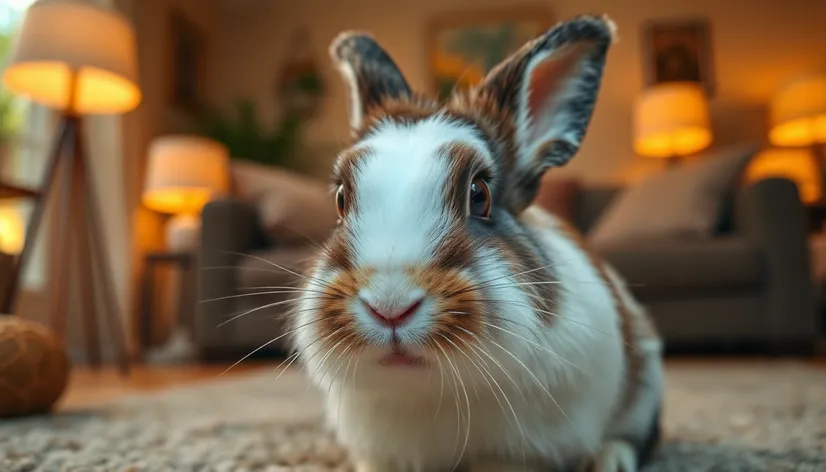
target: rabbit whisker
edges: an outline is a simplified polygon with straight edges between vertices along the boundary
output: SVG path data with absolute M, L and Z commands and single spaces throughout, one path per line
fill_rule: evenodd
M 345 347 L 338 355 L 335 361 L 334 361 L 338 366 L 332 375 L 328 389 L 327 395 L 328 399 L 331 394 L 333 386 L 334 386 L 339 373 L 341 368 L 343 367 L 344 363 L 341 359 L 343 355 L 347 354 L 355 345 L 351 344 Z M 350 335 L 341 340 L 343 341 L 349 339 L 353 334 Z M 326 376 L 326 371 L 322 377 Z
M 487 375 L 497 388 L 502 395 L 509 408 L 521 437 L 522 444 L 523 460 L 526 460 L 526 446 L 524 432 L 514 409 L 507 395 L 504 391 L 491 372 L 489 364 L 481 357 L 477 351 L 479 349 L 464 339 L 456 337 L 465 344 L 481 363 Z M 506 417 L 509 417 L 492 386 L 490 388 Z M 472 339 L 478 339 L 474 334 Z
M 471 407 L 464 381 L 462 380 L 461 373 L 458 373 L 459 379 L 463 390 L 467 408 L 467 417 L 464 444 L 453 470 L 455 471 L 460 464 L 466 450 L 470 435 L 471 421 Z M 443 334 L 440 334 L 440 336 L 461 352 L 464 353 L 459 347 Z M 477 399 L 478 397 L 478 391 L 477 393 Z M 466 358 L 467 354 L 465 354 Z
M 539 313 L 546 314 L 550 316 L 554 316 L 595 331 L 614 339 L 619 340 L 629 346 L 632 346 L 619 337 L 615 336 L 611 333 L 601 330 L 597 328 L 573 319 L 545 310 L 540 309 L 532 305 L 512 300 L 490 299 L 481 299 L 478 301 L 497 303 L 503 303 L 526 307 L 531 309 Z
M 303 348 L 299 352 L 299 356 L 304 353 L 315 344 L 319 342 L 323 342 L 332 337 L 342 330 L 344 328 L 339 328 L 334 332 L 322 337 L 318 337 Z M 319 353 L 316 353 L 304 362 L 301 365 L 299 372 L 304 371 L 305 366 Z M 336 315 L 332 315 L 325 318 L 321 318 L 315 321 L 321 321 L 329 318 Z
M 280 363 L 273 371 L 274 372 L 281 368 L 286 362 L 286 364 L 277 376 L 275 380 L 277 381 L 300 356 L 300 352 L 297 351 L 289 356 L 289 357 Z
M 355 356 L 354 352 L 348 356 L 347 364 L 341 385 L 341 388 L 339 392 L 339 405 L 337 415 L 337 421 L 340 425 L 341 421 L 341 416 L 342 406 L 341 406 L 343 399 L 346 384 L 347 384 L 349 370 L 352 361 Z
M 342 293 L 332 285 L 322 279 L 294 271 L 261 257 L 243 253 L 229 251 L 225 251 L 231 254 L 243 257 L 247 257 L 270 265 L 295 276 L 309 280 L 318 284 L 343 296 L 344 294 Z
M 464 445 L 452 470 L 455 471 L 460 464 L 466 448 L 469 437 L 470 423 L 470 406 L 469 399 L 460 374 L 444 349 L 438 343 L 434 343 L 443 353 L 453 372 L 455 380 L 458 382 L 457 386 L 460 384 L 465 397 L 467 406 L 466 429 L 466 433 Z M 459 392 L 457 387 L 455 396 L 457 411 L 457 432 L 455 446 L 458 446 L 458 441 L 461 429 L 461 417 L 463 412 L 459 404 Z M 454 447 L 454 454 L 456 450 L 456 447 Z
M 559 263 L 557 260 L 556 262 L 531 269 L 526 270 L 513 274 L 507 274 L 482 281 L 463 288 L 449 294 L 447 295 L 450 296 L 457 295 L 465 292 L 479 289 L 484 287 L 493 282 L 510 277 L 516 277 L 524 275 L 549 268 Z
M 439 336 L 443 339 L 450 344 L 462 354 L 470 360 L 469 356 L 455 343 L 449 338 L 443 334 L 439 332 Z M 476 391 L 475 383 L 476 383 L 474 379 L 470 379 L 473 381 L 473 386 L 477 400 L 479 399 L 479 395 L 477 389 Z
M 437 418 L 441 409 L 444 393 L 444 372 L 443 365 L 439 357 L 437 352 L 435 356 L 439 369 L 440 387 L 440 391 L 438 403 L 436 411 L 434 415 L 434 419 Z
M 546 352 L 552 355 L 561 361 L 575 368 L 581 372 L 589 376 L 594 376 L 580 367 L 551 350 L 518 334 L 494 324 L 482 321 L 482 324 L 509 334 L 523 341 L 544 352 Z
M 341 344 L 353 336 L 352 332 L 350 335 L 344 337 L 333 345 L 327 352 L 319 361 L 319 366 L 313 374 L 312 377 L 315 378 L 318 371 L 324 365 L 324 373 L 319 377 L 319 381 L 325 378 L 327 374 L 332 363 L 328 363 L 325 367 L 325 362 L 329 356 L 333 354 Z
M 315 378 L 316 375 L 321 367 L 323 367 L 323 362 L 324 360 L 336 346 L 334 346 L 326 351 L 320 350 L 314 354 L 308 359 L 303 364 L 301 370 L 310 364 L 310 361 L 323 352 L 325 352 L 322 357 L 312 375 L 309 375 L 310 378 Z M 340 327 L 322 338 L 318 338 L 313 343 L 319 341 L 323 342 L 331 338 L 336 335 L 344 329 L 344 327 Z M 309 382 L 305 390 L 305 391 L 309 391 Z
M 353 382 L 351 388 L 351 390 L 355 390 L 357 387 L 357 372 L 361 358 L 362 357 L 356 357 L 356 361 L 354 367 L 352 378 L 353 378 Z
M 267 304 L 248 310 L 232 317 L 217 325 L 217 329 L 229 323 L 254 312 L 261 310 L 278 306 L 288 303 L 298 302 L 304 299 L 324 299 L 324 297 L 300 297 L 280 301 Z
M 252 351 L 233 364 L 219 375 L 223 375 L 236 366 L 241 363 L 245 360 L 266 347 L 275 342 L 305 326 L 310 325 L 318 320 L 315 320 L 288 331 L 268 341 Z
M 311 289 L 301 286 L 254 286 L 252 287 L 241 287 L 237 290 L 241 291 L 264 290 L 299 290 L 305 292 L 319 293 L 324 294 L 328 294 L 328 292 L 321 290 L 315 290 Z
M 480 352 L 486 356 L 493 362 L 497 365 L 497 366 L 505 375 L 510 381 L 516 390 L 520 395 L 522 397 L 523 401 L 527 401 L 527 399 L 515 380 L 499 361 L 494 357 L 487 352 L 487 350 L 479 348 L 479 352 Z M 475 334 L 464 328 L 457 326 L 457 329 L 459 329 L 473 337 L 475 339 L 480 339 Z
M 289 317 L 292 317 L 300 313 L 311 311 L 317 311 L 317 307 L 311 307 L 300 309 L 299 310 L 297 306 L 295 309 L 288 309 L 283 313 L 277 316 L 272 317 L 271 320 L 279 321 Z
M 487 337 L 487 341 L 492 343 L 515 360 L 532 378 L 536 384 L 536 385 L 540 387 L 556 406 L 574 431 L 582 438 L 578 429 L 574 425 L 567 414 L 558 402 L 548 390 L 528 367 L 516 356 L 503 346 L 495 341 Z
M 300 290 L 278 290 L 274 291 L 266 291 L 251 293 L 241 294 L 237 294 L 201 300 L 200 303 L 207 303 L 219 301 L 224 300 L 258 296 L 280 294 L 298 294 L 307 293 L 306 291 Z M 330 299 L 334 299 L 337 297 L 327 296 L 324 298 Z M 323 292 L 317 292 L 320 293 L 325 293 Z

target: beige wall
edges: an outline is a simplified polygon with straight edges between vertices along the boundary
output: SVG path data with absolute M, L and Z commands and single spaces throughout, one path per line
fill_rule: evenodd
M 608 12 L 618 24 L 620 40 L 610 54 L 603 89 L 590 130 L 579 155 L 564 171 L 583 175 L 590 180 L 613 180 L 641 174 L 659 164 L 633 155 L 631 144 L 631 101 L 643 86 L 639 36 L 642 23 L 649 19 L 702 15 L 710 17 L 714 32 L 718 93 L 712 104 L 717 144 L 736 142 L 743 139 L 762 139 L 765 134 L 764 107 L 771 94 L 783 81 L 816 68 L 826 67 L 826 27 L 826 2 L 819 0 L 752 0 L 745 2 L 734 0 L 559 0 L 547 2 L 559 20 L 586 12 Z M 223 104 L 239 97 L 255 97 L 268 117 L 274 113 L 273 81 L 291 33 L 298 26 L 308 26 L 331 91 L 322 114 L 307 132 L 313 142 L 341 141 L 347 137 L 345 92 L 338 77 L 327 62 L 326 47 L 340 30 L 352 28 L 370 30 L 396 59 L 414 87 L 422 88 L 427 80 L 425 27 L 430 16 L 448 10 L 489 6 L 517 6 L 523 2 L 504 0 L 427 0 L 405 1 L 369 0 L 279 0 L 257 3 L 258 7 L 246 6 L 228 7 L 220 16 L 221 43 L 218 50 L 220 75 L 213 98 Z
M 168 104 L 170 63 L 170 13 L 175 9 L 179 9 L 202 30 L 210 50 L 218 40 L 216 33 L 216 11 L 210 2 L 203 0 L 133 0 L 132 16 L 138 35 L 139 58 L 141 69 L 140 77 L 144 100 L 131 123 L 132 139 L 127 144 L 130 154 L 130 167 L 128 179 L 131 183 L 130 203 L 131 251 L 131 302 L 128 308 L 134 316 L 132 327 L 136 326 L 140 305 L 140 282 L 143 275 L 145 253 L 164 249 L 163 226 L 165 220 L 162 216 L 143 207 L 140 200 L 144 181 L 147 147 L 153 138 L 162 134 L 180 131 L 186 125 L 188 117 Z M 207 90 L 212 87 L 211 78 L 217 77 L 214 68 L 216 64 L 212 62 L 203 77 Z

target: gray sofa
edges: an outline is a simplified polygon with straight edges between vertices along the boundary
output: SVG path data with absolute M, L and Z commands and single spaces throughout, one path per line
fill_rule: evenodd
M 810 351 L 816 337 L 816 310 L 806 241 L 807 225 L 806 216 L 795 186 L 787 180 L 770 179 L 740 190 L 726 214 L 726 222 L 716 237 L 703 241 L 667 241 L 626 246 L 604 251 L 603 256 L 623 274 L 640 300 L 649 308 L 669 347 L 691 349 L 699 353 L 711 347 L 735 348 L 752 347 L 786 353 Z M 230 298 L 251 291 L 269 291 L 257 287 L 288 287 L 300 282 L 299 278 L 262 260 L 267 260 L 290 270 L 301 271 L 317 252 L 315 244 L 275 244 L 262 228 L 260 215 L 254 204 L 236 198 L 210 202 L 203 211 L 203 243 L 199 259 L 200 299 L 221 299 L 199 303 L 195 337 L 205 358 L 239 358 L 283 333 L 283 318 L 295 293 L 277 293 Z M 619 191 L 615 188 L 591 188 L 580 193 L 574 202 L 575 224 L 586 234 Z M 260 349 L 259 354 L 284 353 L 283 338 Z M 257 310 L 221 326 L 228 318 L 273 302 L 282 304 Z
M 808 220 L 794 183 L 783 179 L 766 179 L 738 190 L 722 219 L 718 233 L 710 240 L 666 240 L 613 247 L 599 252 L 626 278 L 636 296 L 649 309 L 671 351 L 716 352 L 722 350 L 754 350 L 784 354 L 810 352 L 816 343 L 818 318 L 807 243 Z M 590 188 L 579 193 L 574 202 L 575 223 L 586 235 L 618 192 L 618 187 Z
M 292 301 L 298 294 L 285 287 L 297 287 L 303 281 L 293 274 L 306 270 L 317 250 L 314 242 L 279 244 L 264 231 L 256 204 L 236 198 L 228 198 L 209 202 L 202 211 L 202 243 L 199 256 L 199 297 L 198 314 L 195 324 L 195 339 L 203 359 L 225 360 L 229 358 L 239 359 L 257 348 L 256 356 L 280 355 L 289 350 L 286 337 L 271 341 L 285 332 L 285 315 L 296 306 Z

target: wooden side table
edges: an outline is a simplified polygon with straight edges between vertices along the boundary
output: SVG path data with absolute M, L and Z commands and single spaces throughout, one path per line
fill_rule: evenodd
M 147 348 L 151 347 L 152 340 L 155 305 L 154 295 L 156 270 L 159 266 L 176 266 L 180 272 L 179 301 L 177 324 L 192 330 L 194 326 L 194 319 L 196 299 L 194 270 L 196 266 L 195 254 L 191 253 L 159 252 L 145 254 L 145 272 L 142 282 L 141 313 L 139 332 L 140 354 L 144 355 Z
M 818 344 L 815 349 L 819 355 L 826 355 L 826 232 L 820 232 L 810 233 L 809 240 L 809 248 L 811 264 L 812 276 L 814 283 L 819 319 L 820 323 L 818 337 Z

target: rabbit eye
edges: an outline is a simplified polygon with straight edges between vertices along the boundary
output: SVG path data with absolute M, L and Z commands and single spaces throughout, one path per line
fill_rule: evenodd
M 339 217 L 344 217 L 347 207 L 347 201 L 343 185 L 339 185 L 336 194 L 336 201 L 337 209 Z
M 469 195 L 469 211 L 470 215 L 479 218 L 489 218 L 491 210 L 491 195 L 487 184 L 482 178 L 475 178 L 471 183 Z

